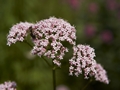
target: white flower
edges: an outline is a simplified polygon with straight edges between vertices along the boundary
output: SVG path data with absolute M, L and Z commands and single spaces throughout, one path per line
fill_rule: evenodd
M 27 33 L 29 29 L 33 24 L 26 22 L 22 23 L 24 22 L 21 22 L 13 26 L 9 32 L 9 33 L 7 37 L 7 45 L 9 45 L 10 46 L 13 42 L 14 44 L 18 41 L 21 41 L 22 42 L 27 35 Z
M 33 33 L 32 33 L 36 38 L 33 39 L 33 42 L 35 46 L 34 47 L 32 51 L 32 53 L 37 55 L 39 56 L 44 55 L 42 56 L 47 56 L 49 58 L 53 59 L 54 64 L 58 65 L 59 66 L 61 65 L 60 60 L 62 60 L 65 54 L 65 52 L 68 52 L 68 48 L 64 46 L 63 46 L 62 42 L 65 41 L 71 44 L 71 45 L 75 45 L 76 35 L 75 36 L 76 32 L 76 31 L 74 27 L 72 26 L 67 22 L 62 19 L 58 19 L 54 17 L 51 17 L 51 18 L 39 21 L 39 22 L 32 26 L 32 29 Z M 43 53 L 39 53 L 42 52 L 40 48 L 42 47 L 46 48 L 46 51 Z

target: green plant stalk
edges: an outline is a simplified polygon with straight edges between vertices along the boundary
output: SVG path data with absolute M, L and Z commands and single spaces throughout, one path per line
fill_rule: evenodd
M 54 62 L 53 64 L 52 72 L 53 82 L 53 90 L 56 90 L 56 76 L 55 71 L 56 67 L 54 66 Z M 42 56 L 40 57 L 47 63 L 49 67 L 52 67 L 48 61 Z M 30 46 L 32 49 L 33 46 L 28 42 L 26 41 L 28 40 L 24 40 L 24 42 Z
M 85 90 L 87 87 L 92 81 L 92 80 L 91 78 L 88 82 L 81 90 Z
M 52 71 L 53 81 L 53 90 L 56 90 L 56 74 L 55 69 L 57 68 L 53 67 Z M 54 62 L 53 65 L 54 67 Z
M 47 63 L 49 67 L 52 67 L 48 61 L 42 56 L 40 57 Z
M 50 63 L 42 56 L 40 57 L 47 63 L 49 67 L 51 67 Z M 26 41 L 28 40 L 24 40 L 24 42 L 32 48 L 33 46 L 28 42 Z
M 32 48 L 33 46 L 26 40 L 23 41 Z

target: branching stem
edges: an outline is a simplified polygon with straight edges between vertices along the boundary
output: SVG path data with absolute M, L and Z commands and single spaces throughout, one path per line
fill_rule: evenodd
M 55 72 L 56 68 L 53 62 L 52 61 L 53 65 L 52 71 L 53 83 L 53 90 L 56 90 L 56 76 Z M 47 63 L 49 67 L 52 67 L 48 61 L 42 56 L 40 57 Z M 24 40 L 24 42 L 30 46 L 32 48 L 34 47 L 28 42 L 26 41 L 28 40 Z

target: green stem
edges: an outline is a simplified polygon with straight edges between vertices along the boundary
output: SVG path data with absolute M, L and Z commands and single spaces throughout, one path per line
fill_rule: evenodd
M 84 90 L 85 90 L 90 83 L 92 82 L 92 79 L 90 79 L 88 83 L 81 89 Z
M 53 83 L 53 90 L 56 90 L 56 78 L 55 71 L 56 67 L 54 66 L 54 62 L 53 64 L 54 68 L 53 66 L 52 71 Z M 41 57 L 48 65 L 48 66 L 52 67 L 48 61 L 42 56 Z M 24 40 L 24 42 L 30 46 L 32 48 L 34 47 L 28 42 L 26 41 L 28 40 Z
M 55 71 L 55 67 L 53 67 L 52 71 L 53 81 L 53 90 L 56 90 L 56 76 Z M 54 66 L 54 62 L 53 65 Z
M 32 48 L 34 47 L 26 40 L 23 41 L 30 46 Z
M 47 63 L 49 67 L 52 67 L 48 61 L 42 56 L 40 57 Z

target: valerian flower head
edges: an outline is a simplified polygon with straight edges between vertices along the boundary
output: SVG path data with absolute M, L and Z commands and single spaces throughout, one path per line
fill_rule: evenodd
M 13 26 L 9 32 L 9 33 L 7 37 L 7 45 L 9 45 L 9 47 L 12 43 L 16 43 L 17 41 L 21 41 L 22 42 L 25 38 L 27 36 L 27 32 L 28 32 L 30 26 L 31 28 L 32 24 L 27 22 L 21 22 Z
M 0 90 L 16 90 L 16 83 L 14 82 L 9 81 L 7 82 L 2 83 L 4 84 L 0 84 Z
M 54 17 L 51 17 L 51 18 L 43 20 L 42 20 L 38 22 L 34 25 L 32 27 L 32 36 L 34 36 L 33 40 L 34 44 L 34 46 L 32 52 L 33 54 L 37 54 L 39 56 L 47 56 L 49 58 L 53 59 L 53 63 L 59 66 L 61 65 L 60 60 L 64 58 L 63 57 L 65 54 L 65 52 L 68 52 L 68 48 L 64 46 L 62 42 L 67 42 L 72 45 L 75 45 L 76 35 L 76 31 L 74 27 L 72 26 L 67 22 L 62 19 L 58 19 Z
M 78 76 L 80 73 L 81 75 L 83 70 L 84 72 L 85 78 L 88 78 L 89 72 L 91 72 L 91 71 L 95 73 L 95 71 L 93 67 L 95 63 L 96 65 L 96 61 L 94 59 L 95 56 L 94 49 L 87 45 L 76 45 L 78 46 L 74 46 L 73 49 L 73 57 L 69 60 L 70 64 L 70 69 L 69 67 L 70 75 L 76 74 L 74 75 Z
M 97 82 L 98 81 L 102 82 L 108 84 L 109 84 L 109 81 L 107 75 L 106 70 L 104 70 L 104 69 L 100 64 L 96 64 L 95 68 L 96 72 L 96 74 L 94 76 Z
M 85 79 L 88 79 L 90 77 L 94 77 L 95 79 L 95 80 L 106 83 L 107 85 L 109 82 L 109 81 L 107 77 L 106 72 L 100 64 L 96 64 L 98 63 L 94 60 L 95 54 L 94 49 L 87 45 L 83 45 L 79 44 L 79 45 L 73 47 L 73 56 L 69 61 L 70 65 L 69 69 L 69 73 L 70 75 L 74 75 L 78 77 L 80 73 L 81 74 L 84 73 Z

